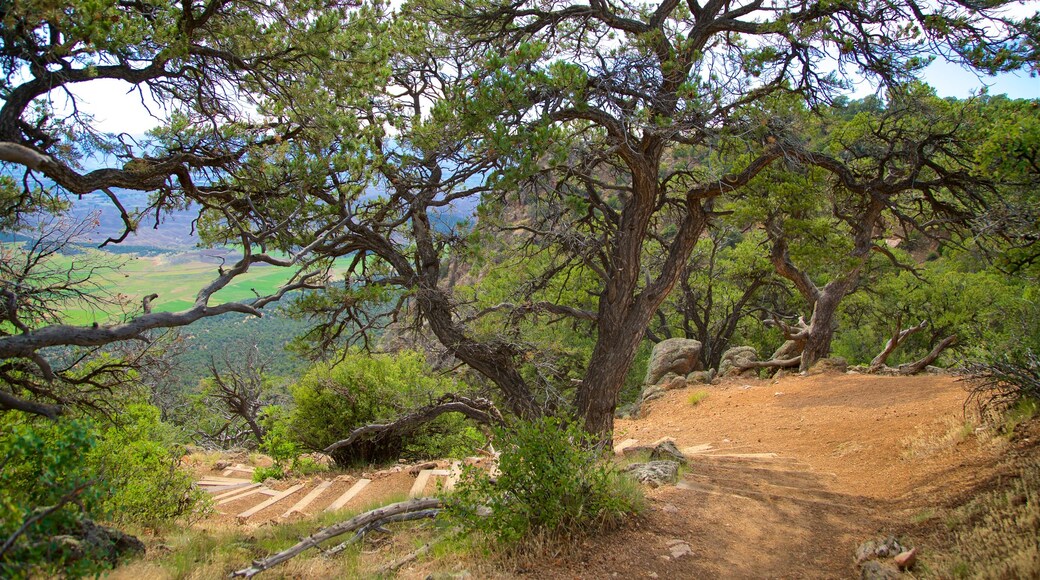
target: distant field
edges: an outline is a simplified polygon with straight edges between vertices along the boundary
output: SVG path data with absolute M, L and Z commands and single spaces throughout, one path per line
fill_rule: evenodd
M 149 256 L 103 254 L 105 259 L 123 264 L 118 271 L 105 273 L 103 285 L 109 293 L 122 294 L 130 308 L 138 308 L 143 297 L 154 292 L 160 296 L 151 303 L 154 311 L 176 311 L 189 308 L 194 303 L 196 292 L 216 277 L 219 261 L 193 251 Z M 290 278 L 292 271 L 270 266 L 253 266 L 248 273 L 236 278 L 234 282 L 217 293 L 210 301 L 211 305 L 256 297 L 254 290 L 261 295 L 271 293 Z M 69 324 L 105 323 L 114 313 L 98 312 L 72 306 L 66 310 Z M 54 264 L 63 266 L 83 256 L 59 256 Z

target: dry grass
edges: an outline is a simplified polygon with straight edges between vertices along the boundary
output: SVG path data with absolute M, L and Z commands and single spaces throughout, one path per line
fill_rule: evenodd
M 921 576 L 940 578 L 1040 578 L 1040 545 L 1037 540 L 1040 535 L 1040 459 L 1032 458 L 1019 469 L 1019 477 L 1011 479 L 998 489 L 981 494 L 965 505 L 952 511 L 945 519 L 952 540 L 948 548 L 940 547 L 938 553 L 932 552 L 922 566 Z
M 901 443 L 903 447 L 902 458 L 906 460 L 917 459 L 934 456 L 950 451 L 959 445 L 968 441 L 977 435 L 975 422 L 968 420 L 963 420 L 949 415 L 937 421 L 918 427 L 916 433 L 903 439 Z

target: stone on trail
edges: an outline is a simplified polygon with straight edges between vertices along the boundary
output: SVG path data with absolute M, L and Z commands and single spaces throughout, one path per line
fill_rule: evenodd
M 857 564 L 861 564 L 869 560 L 877 558 L 891 558 L 907 550 L 900 544 L 894 536 L 887 536 L 864 542 L 857 547 L 855 555 Z
M 666 374 L 671 373 L 685 377 L 688 373 L 698 370 L 700 365 L 699 357 L 702 346 L 700 342 L 692 339 L 680 338 L 673 338 L 662 341 L 654 346 L 650 358 L 644 385 L 656 385 Z
M 737 368 L 750 362 L 757 360 L 758 356 L 754 347 L 748 346 L 738 346 L 728 349 L 723 353 L 719 368 L 718 376 L 724 376 L 732 372 L 739 375 L 743 372 L 753 372 L 751 371 L 741 371 Z
M 875 560 L 871 560 L 862 565 L 860 576 L 861 580 L 895 580 L 901 578 L 902 574 L 892 565 Z
M 912 548 L 912 549 L 902 552 L 896 556 L 893 561 L 900 570 L 906 570 L 912 568 L 916 562 L 917 552 L 917 548 Z
M 658 444 L 651 452 L 650 460 L 673 460 L 685 465 L 687 458 L 677 447 L 674 442 L 669 439 Z
M 678 479 L 678 471 L 680 464 L 676 461 L 652 461 L 645 463 L 635 463 L 630 465 L 623 470 L 630 474 L 640 482 L 655 488 L 663 485 L 672 484 Z
M 672 559 L 679 559 L 683 557 L 695 555 L 692 549 L 686 541 L 678 540 L 670 540 L 667 544 L 669 548 Z

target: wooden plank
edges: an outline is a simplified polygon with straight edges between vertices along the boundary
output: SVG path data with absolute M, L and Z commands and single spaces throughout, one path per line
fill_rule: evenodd
M 261 482 L 251 484 L 237 484 L 233 487 L 237 489 L 227 491 L 214 496 L 213 500 L 217 501 L 236 495 L 242 492 L 262 486 Z
M 237 495 L 228 497 L 217 502 L 216 505 L 221 505 L 241 499 L 256 494 L 264 492 L 267 488 L 259 487 L 261 488 L 256 488 Z
M 303 488 L 306 484 L 297 484 L 260 503 L 246 511 L 238 514 L 237 518 L 241 519 L 245 519 L 293 494 Z
M 701 454 L 706 453 L 714 449 L 712 445 L 708 443 L 704 443 L 706 444 L 702 444 L 690 447 L 684 448 L 680 451 L 685 455 L 690 455 Z
M 238 483 L 251 483 L 252 479 L 236 478 L 217 476 L 205 476 L 200 479 L 199 483 L 208 482 L 212 482 L 211 485 L 224 485 Z
M 449 492 L 453 490 L 461 477 L 462 473 L 462 463 L 456 460 L 452 465 L 443 488 L 444 491 Z
M 620 456 L 624 454 L 624 450 L 637 444 L 639 440 L 629 438 L 631 439 L 626 439 L 621 442 L 614 447 L 614 451 L 615 455 Z
M 211 494 L 220 495 L 230 492 L 238 491 L 251 486 L 251 484 L 239 483 L 241 484 L 235 484 L 211 487 L 207 486 L 203 489 Z
M 370 479 L 363 479 L 358 480 L 355 484 L 331 504 L 327 507 L 325 511 L 334 511 L 341 508 L 352 499 L 358 495 L 371 481 Z
M 294 512 L 303 512 L 304 507 L 305 508 L 325 491 L 332 483 L 332 481 L 323 481 L 302 499 L 294 505 L 281 516 L 284 518 L 289 516 Z
M 448 476 L 451 472 L 448 470 L 439 469 L 437 470 L 422 470 L 419 474 L 409 493 L 410 498 L 420 497 L 424 492 L 430 478 L 434 476 Z
M 268 488 L 264 488 L 261 492 L 261 493 L 269 496 L 274 496 L 281 492 Z

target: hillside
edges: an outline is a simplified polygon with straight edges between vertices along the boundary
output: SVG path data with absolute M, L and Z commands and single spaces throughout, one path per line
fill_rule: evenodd
M 642 517 L 625 528 L 574 546 L 560 546 L 556 557 L 516 561 L 486 561 L 450 552 L 403 567 L 399 578 L 425 578 L 432 573 L 468 571 L 473 577 L 590 578 L 747 578 L 770 577 L 829 578 L 856 576 L 852 555 L 860 542 L 892 533 L 921 550 L 920 576 L 950 548 L 947 527 L 952 509 L 1038 456 L 1033 437 L 1005 438 L 965 421 L 963 384 L 948 376 L 886 377 L 844 374 L 788 377 L 777 380 L 733 378 L 707 388 L 709 395 L 694 406 L 689 400 L 696 389 L 675 390 L 650 404 L 644 417 L 617 421 L 616 443 L 633 438 L 644 444 L 669 436 L 689 455 L 689 465 L 677 485 L 647 490 L 648 508 Z M 250 544 L 271 545 L 266 538 L 288 524 L 297 538 L 317 529 L 320 523 L 280 515 L 318 483 L 311 479 L 274 485 L 278 490 L 304 483 L 293 498 L 240 521 L 233 516 L 268 498 L 262 494 L 220 506 L 218 513 L 195 526 L 207 534 L 224 534 L 227 542 L 246 535 Z M 348 564 L 314 556 L 297 558 L 273 573 L 316 578 L 347 572 L 361 575 L 414 550 L 428 531 L 397 531 L 366 546 L 357 562 Z M 328 486 L 331 490 L 305 511 L 316 516 L 359 477 L 373 478 L 374 483 L 346 505 L 353 510 L 405 495 L 416 480 L 405 469 L 368 470 L 337 478 Z M 166 547 L 112 574 L 114 578 L 167 577 L 168 564 L 191 539 L 153 538 Z M 214 545 L 202 556 L 191 577 L 216 578 L 247 562 L 249 551 L 236 550 L 236 557 Z M 674 545 L 688 545 L 689 553 L 675 557 Z M 204 463 L 199 474 L 218 475 Z M 322 526 L 332 523 L 327 512 L 320 519 Z

